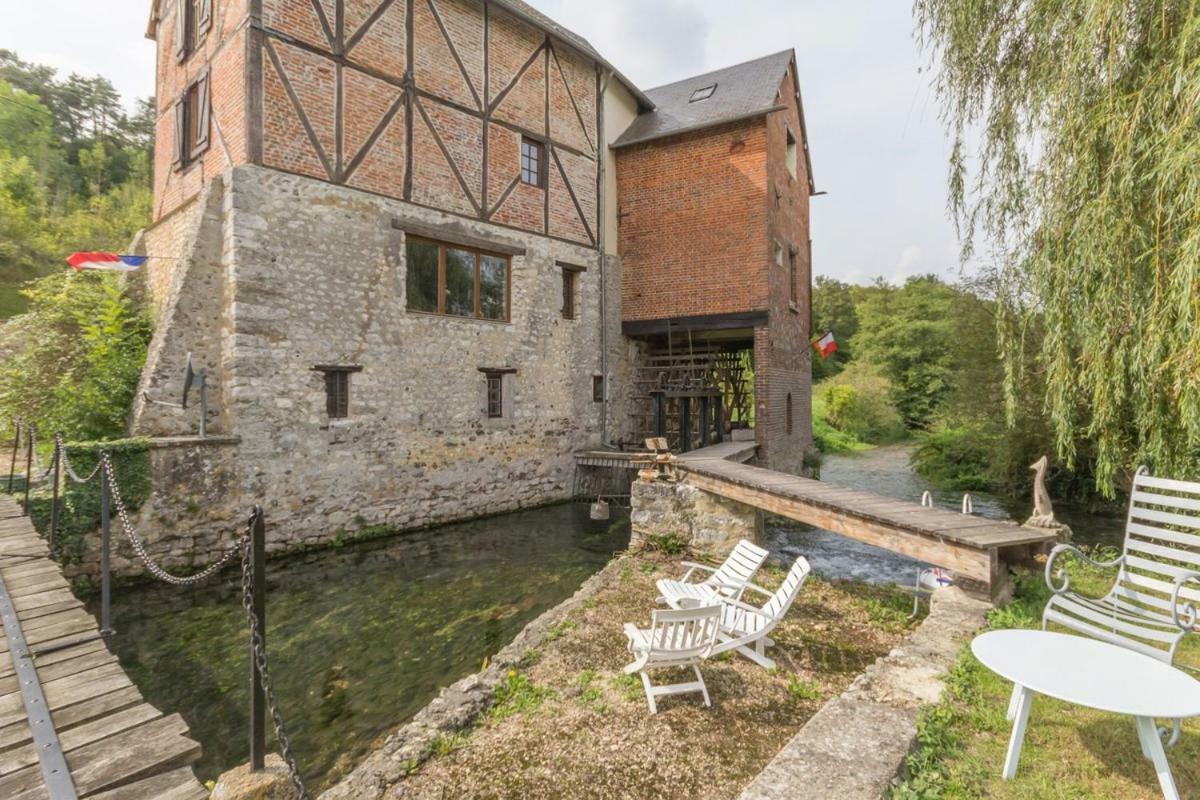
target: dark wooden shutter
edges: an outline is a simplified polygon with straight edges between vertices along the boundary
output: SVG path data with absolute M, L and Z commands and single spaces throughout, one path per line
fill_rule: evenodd
M 175 38 L 175 54 L 178 62 L 185 60 L 189 52 L 188 29 L 188 7 L 190 0 L 175 0 L 176 15 Z
M 208 32 L 211 29 L 213 20 L 212 0 L 200 0 L 197 21 L 197 35 L 198 39 L 202 39 Z
M 173 167 L 178 168 L 189 156 L 184 152 L 187 140 L 186 131 L 187 120 L 186 109 L 186 94 L 185 97 L 176 102 L 174 107 L 175 115 L 173 162 Z
M 192 157 L 198 155 L 208 148 L 210 137 L 211 113 L 210 80 L 210 73 L 206 72 L 196 83 L 197 101 L 197 115 L 196 138 Z

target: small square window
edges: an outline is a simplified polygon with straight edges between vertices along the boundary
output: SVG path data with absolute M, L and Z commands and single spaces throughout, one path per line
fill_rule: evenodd
M 350 374 L 361 371 L 361 367 L 355 366 L 317 366 L 313 370 L 324 373 L 324 378 L 326 397 L 326 411 L 328 419 L 344 419 L 349 417 Z
M 540 188 L 544 188 L 546 184 L 546 169 L 545 146 L 542 142 L 523 136 L 521 143 L 521 182 Z
M 697 89 L 690 96 L 689 102 L 692 103 L 703 101 L 712 97 L 717 87 L 717 84 L 713 84 L 708 86 Z

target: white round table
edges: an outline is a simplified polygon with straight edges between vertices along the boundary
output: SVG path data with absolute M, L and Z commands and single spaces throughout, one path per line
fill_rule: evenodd
M 1181 719 L 1200 715 L 1200 682 L 1162 661 L 1134 651 L 1079 636 L 1033 630 L 1006 630 L 983 633 L 972 642 L 972 652 L 986 667 L 1015 684 L 1008 714 L 1014 724 L 1002 776 L 1008 780 L 1015 776 L 1034 694 L 1041 694 L 1078 705 L 1135 717 L 1143 754 L 1154 764 L 1165 799 L 1179 799 L 1154 719 Z

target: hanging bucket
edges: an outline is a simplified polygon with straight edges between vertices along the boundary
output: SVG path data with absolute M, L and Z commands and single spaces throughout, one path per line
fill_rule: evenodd
M 604 521 L 610 519 L 610 507 L 609 502 L 599 499 L 590 505 L 590 518 L 595 521 Z

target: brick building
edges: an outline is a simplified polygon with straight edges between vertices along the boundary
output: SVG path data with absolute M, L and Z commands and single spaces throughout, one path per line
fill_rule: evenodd
M 640 436 L 646 365 L 683 345 L 722 355 L 752 353 L 755 430 L 767 463 L 795 471 L 810 440 L 807 328 L 809 167 L 793 57 L 787 53 L 643 93 L 582 39 L 518 0 L 155 0 L 148 32 L 159 48 L 154 224 L 140 235 L 141 251 L 154 256 L 143 276 L 159 320 L 130 424 L 133 434 L 178 438 L 197 429 L 196 411 L 171 408 L 187 354 L 208 372 L 210 441 L 155 451 L 160 476 L 189 475 L 190 495 L 161 489 L 142 513 L 155 515 L 203 505 L 215 525 L 210 537 L 198 521 L 190 560 L 221 546 L 217 520 L 257 499 L 271 503 L 278 548 L 319 540 L 366 522 L 412 527 L 562 499 L 570 492 L 574 452 Z

